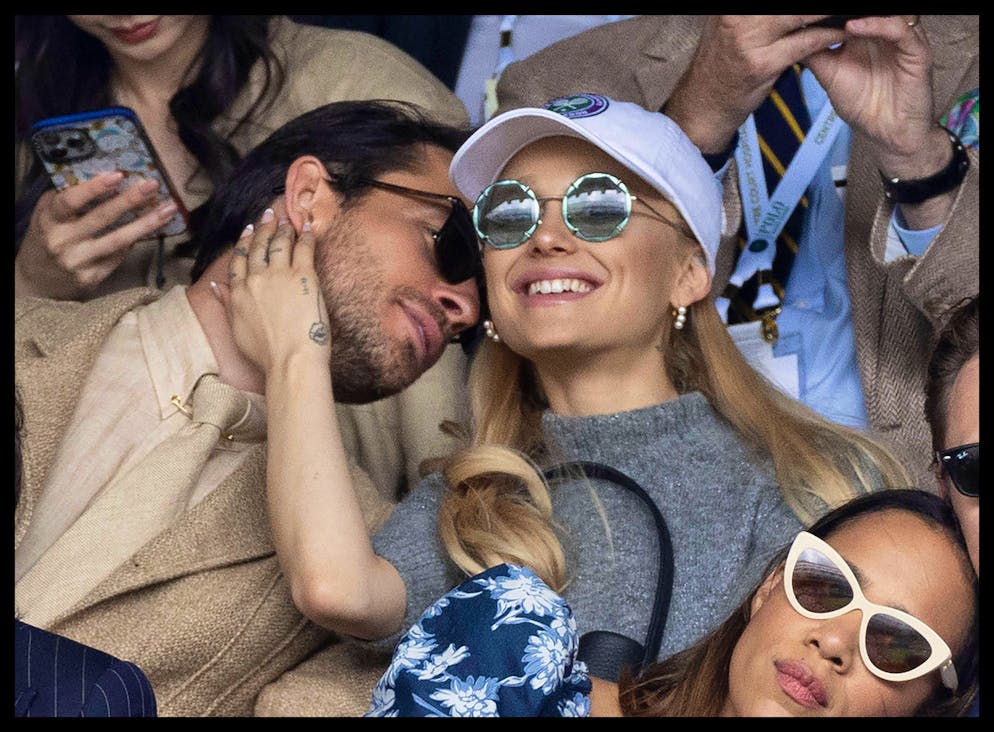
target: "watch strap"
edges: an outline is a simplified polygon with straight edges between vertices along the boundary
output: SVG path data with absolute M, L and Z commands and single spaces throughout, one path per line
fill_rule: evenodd
M 888 177 L 880 173 L 886 199 L 897 204 L 916 204 L 955 189 L 963 180 L 969 167 L 969 158 L 965 148 L 958 136 L 947 128 L 942 127 L 948 136 L 954 153 L 948 165 L 933 175 L 925 178 L 908 180 Z

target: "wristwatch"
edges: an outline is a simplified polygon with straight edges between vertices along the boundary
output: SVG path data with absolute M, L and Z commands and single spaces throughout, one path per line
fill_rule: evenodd
M 888 177 L 880 173 L 885 196 L 888 200 L 898 204 L 917 204 L 954 189 L 962 182 L 969 167 L 969 158 L 959 137 L 948 129 L 943 127 L 949 138 L 953 152 L 953 157 L 947 166 L 933 175 L 923 179 L 906 180 Z

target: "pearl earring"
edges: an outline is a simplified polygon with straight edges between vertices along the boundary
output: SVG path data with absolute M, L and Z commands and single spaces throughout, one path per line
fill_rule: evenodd
M 500 342 L 500 337 L 492 320 L 487 319 L 483 321 L 483 326 L 486 337 L 496 343 Z
M 673 313 L 675 315 L 673 326 L 676 330 L 681 330 L 684 328 L 686 321 L 686 314 L 687 310 L 686 307 L 681 305 L 676 308 Z

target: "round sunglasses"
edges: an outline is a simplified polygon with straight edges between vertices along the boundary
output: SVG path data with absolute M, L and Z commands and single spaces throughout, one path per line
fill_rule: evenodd
M 606 241 L 619 235 L 630 220 L 633 201 L 639 201 L 662 221 L 685 236 L 696 238 L 686 225 L 671 220 L 631 193 L 626 185 L 617 177 L 608 173 L 592 172 L 581 176 L 572 182 L 562 196 L 537 196 L 530 187 L 518 180 L 506 179 L 498 181 L 487 187 L 479 196 L 473 208 L 472 223 L 480 239 L 496 249 L 510 249 L 521 245 L 531 237 L 542 222 L 541 214 L 542 202 L 550 200 L 561 200 L 562 217 L 568 229 L 581 240 L 592 242 Z
M 958 492 L 967 497 L 979 498 L 979 442 L 952 447 L 935 453 L 935 458 L 938 466 L 948 477 Z
M 949 647 L 937 633 L 922 621 L 905 612 L 867 601 L 851 568 L 839 554 L 823 540 L 803 530 L 794 540 L 786 560 L 784 585 L 788 599 L 794 609 L 803 616 L 812 619 L 830 619 L 859 609 L 862 615 L 859 636 L 859 646 L 863 662 L 871 673 L 888 681 L 909 681 L 939 669 L 942 682 L 947 688 L 956 691 L 958 680 Z

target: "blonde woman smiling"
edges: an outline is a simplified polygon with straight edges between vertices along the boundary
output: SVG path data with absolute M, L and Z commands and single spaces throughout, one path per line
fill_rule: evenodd
M 828 422 L 775 389 L 747 364 L 729 337 L 709 295 L 722 223 L 720 187 L 697 149 L 669 117 L 596 95 L 579 94 L 497 116 L 474 134 L 459 150 L 449 171 L 455 185 L 469 203 L 482 248 L 490 315 L 471 370 L 472 425 L 468 445 L 406 496 L 379 533 L 367 539 L 347 478 L 331 402 L 327 365 L 334 343 L 319 346 L 307 338 L 312 305 L 294 289 L 293 267 L 307 267 L 307 255 L 273 263 L 249 253 L 247 279 L 237 273 L 230 301 L 240 347 L 266 369 L 269 410 L 282 412 L 280 439 L 269 442 L 269 492 L 277 551 L 300 610 L 319 624 L 390 650 L 426 607 L 465 578 L 505 562 L 527 566 L 570 604 L 579 628 L 601 634 L 591 647 L 598 676 L 615 680 L 625 663 L 662 659 L 694 643 L 720 622 L 755 585 L 773 554 L 818 516 L 858 494 L 908 483 L 904 469 L 869 436 Z M 566 461 L 595 463 L 606 471 L 547 479 L 542 472 Z M 259 226 L 245 244 L 257 252 L 292 233 Z M 599 476 L 608 474 L 636 485 L 634 490 Z

